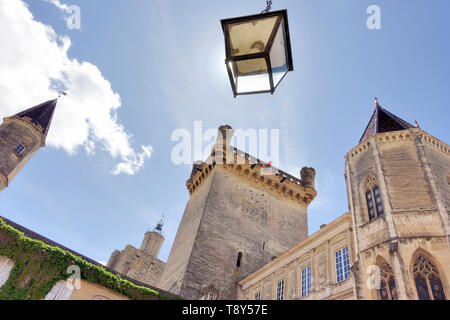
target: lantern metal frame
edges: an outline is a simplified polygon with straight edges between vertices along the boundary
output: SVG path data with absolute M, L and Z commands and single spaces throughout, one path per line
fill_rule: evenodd
M 290 38 L 287 9 L 277 11 L 226 19 L 222 19 L 221 23 L 225 38 L 226 57 L 225 62 L 234 96 L 264 93 L 269 93 L 273 94 L 288 72 L 294 70 Z M 232 56 L 232 52 L 230 35 L 227 26 L 231 24 L 242 22 L 248 22 L 252 20 L 264 19 L 269 17 L 278 17 L 268 40 L 268 44 L 263 52 L 237 56 Z M 230 65 L 230 62 L 253 59 L 256 59 L 261 58 L 265 59 L 267 65 L 270 85 L 270 90 L 253 91 L 238 93 Z M 271 62 L 270 59 L 270 54 L 278 29 L 283 21 L 283 29 L 285 40 L 287 71 L 278 82 L 276 86 L 274 85 Z

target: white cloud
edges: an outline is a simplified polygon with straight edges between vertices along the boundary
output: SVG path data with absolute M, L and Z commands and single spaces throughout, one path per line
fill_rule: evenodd
M 69 8 L 69 6 L 65 4 L 60 3 L 60 1 L 58 0 L 45 0 L 43 1 L 48 2 L 53 4 L 57 7 L 62 10 L 68 10 Z
M 23 0 L 0 0 L 0 42 L 2 46 L 0 53 L 0 118 L 9 116 L 39 103 L 56 97 L 61 90 L 68 90 L 69 95 L 60 97 L 47 140 L 49 146 L 63 149 L 73 156 L 80 148 L 84 148 L 89 155 L 93 155 L 97 148 L 103 149 L 120 162 L 112 171 L 113 174 L 125 173 L 131 175 L 137 173 L 147 158 L 151 157 L 152 150 L 151 146 L 142 146 L 142 152 L 138 153 L 130 145 L 130 136 L 118 121 L 117 111 L 121 106 L 120 96 L 114 92 L 109 81 L 105 79 L 98 68 L 91 63 L 68 58 L 68 51 L 71 45 L 70 37 L 57 35 L 53 28 L 35 20 Z M 47 0 L 60 7 L 65 7 L 57 0 Z

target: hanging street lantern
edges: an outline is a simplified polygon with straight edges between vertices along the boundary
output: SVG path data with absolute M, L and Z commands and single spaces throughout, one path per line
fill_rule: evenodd
M 234 96 L 246 94 L 269 93 L 273 94 L 275 90 L 288 71 L 293 71 L 293 66 L 288 21 L 287 10 L 269 12 L 270 8 L 268 4 L 268 8 L 260 14 L 221 20 L 223 30 L 225 38 L 226 60 L 225 60 Z

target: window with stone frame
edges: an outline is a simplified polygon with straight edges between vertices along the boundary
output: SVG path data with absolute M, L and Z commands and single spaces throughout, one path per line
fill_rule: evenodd
M 284 300 L 284 296 L 285 282 L 286 281 L 282 280 L 277 283 L 276 298 L 276 300 Z
M 384 216 L 384 211 L 383 204 L 381 196 L 380 187 L 379 189 L 378 183 L 374 176 L 368 174 L 364 179 L 364 191 L 365 199 L 367 210 L 367 215 L 370 222 L 378 217 Z
M 429 258 L 422 254 L 420 254 L 415 260 L 413 267 L 413 272 L 414 280 L 419 300 L 446 300 L 441 276 L 437 268 L 433 262 Z
M 337 283 L 341 282 L 345 280 L 349 277 L 350 271 L 350 267 L 348 251 L 348 247 L 345 247 L 335 252 L 336 270 L 336 279 Z
M 309 294 L 311 290 L 311 266 L 307 266 L 306 268 L 302 269 L 301 274 L 301 286 L 302 290 L 301 294 L 302 298 L 307 297 Z
M 20 144 L 16 146 L 15 151 L 18 155 L 21 155 L 23 152 L 25 148 L 22 144 Z
M 380 280 L 378 292 L 379 298 L 381 300 L 398 300 L 398 296 L 394 274 L 390 265 L 384 258 L 378 256 L 377 261 L 377 266 L 380 270 Z

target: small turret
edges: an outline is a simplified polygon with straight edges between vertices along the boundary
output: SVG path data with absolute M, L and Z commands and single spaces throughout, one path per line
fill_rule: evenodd
M 303 167 L 300 172 L 302 183 L 304 187 L 313 188 L 314 190 L 315 186 L 315 177 L 316 173 L 314 168 Z
M 146 253 L 157 258 L 158 257 L 163 243 L 165 239 L 164 238 L 162 234 L 163 221 L 164 215 L 161 219 L 157 224 L 157 225 L 154 230 L 150 232 L 146 232 L 144 239 L 141 245 L 140 250 L 141 250 Z

